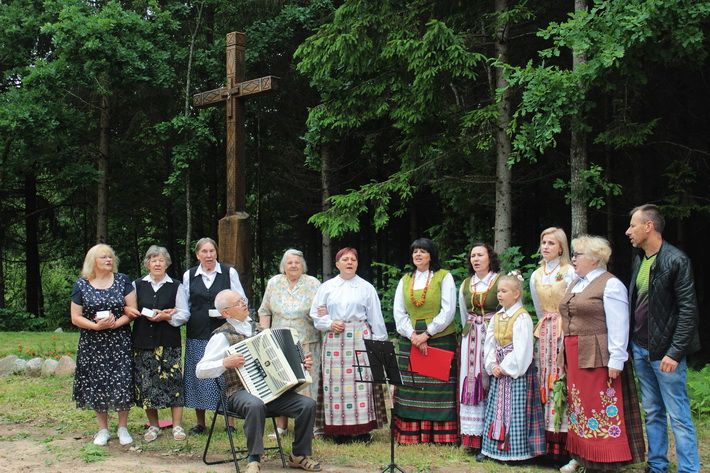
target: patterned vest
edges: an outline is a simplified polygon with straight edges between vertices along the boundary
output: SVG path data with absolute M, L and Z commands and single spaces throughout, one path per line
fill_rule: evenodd
M 508 318 L 502 318 L 503 313 L 499 312 L 494 315 L 494 337 L 498 345 L 502 347 L 509 345 L 513 342 L 513 327 L 515 322 L 520 315 L 524 313 L 527 313 L 524 307 L 520 307 L 513 315 Z
M 567 287 L 567 280 L 563 279 L 569 266 L 565 265 L 558 268 L 557 273 L 563 276 L 561 279 L 550 284 L 542 284 L 543 267 L 536 270 L 533 275 L 533 281 L 543 312 L 558 313 L 560 302 L 565 295 Z M 539 318 L 544 314 L 537 314 Z
M 497 285 L 500 274 L 497 274 L 491 282 L 491 284 L 487 290 L 483 292 L 476 292 L 472 293 L 470 289 L 471 277 L 466 278 L 462 284 L 462 290 L 467 313 L 479 316 L 483 316 L 494 313 L 498 310 L 497 291 Z M 470 329 L 470 322 L 466 320 L 461 334 L 467 335 Z
M 226 369 L 223 375 L 225 384 L 225 397 L 228 398 L 237 391 L 244 388 L 236 369 Z M 220 327 L 213 331 L 213 335 L 223 333 L 226 337 L 230 346 L 248 338 L 248 337 L 242 334 L 238 333 L 230 323 L 226 322 Z M 256 334 L 254 325 L 252 322 L 252 333 Z
M 590 283 L 582 292 L 576 294 L 571 291 L 578 281 L 573 282 L 561 302 L 559 307 L 562 318 L 562 328 L 565 336 L 577 336 L 579 345 L 578 361 L 580 368 L 595 368 L 608 366 L 609 357 L 608 346 L 608 337 L 603 300 L 604 289 L 607 281 L 613 277 L 612 273 L 604 272 Z
M 413 303 L 410 296 L 410 292 L 413 282 L 412 273 L 407 273 L 403 278 L 402 293 L 405 309 L 409 315 L 412 327 L 416 329 L 418 323 L 428 325 L 441 310 L 441 288 L 444 277 L 449 273 L 447 270 L 439 269 L 432 276 L 428 287 L 424 304 L 418 307 Z M 455 325 L 453 322 L 442 331 L 432 336 L 432 338 L 438 338 L 455 333 Z M 413 296 L 415 300 L 419 300 L 423 292 L 423 289 L 414 289 Z

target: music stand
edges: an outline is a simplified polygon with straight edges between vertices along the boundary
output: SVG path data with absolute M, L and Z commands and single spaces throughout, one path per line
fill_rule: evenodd
M 386 395 L 390 396 L 390 384 L 397 386 L 405 385 L 402 373 L 409 373 L 412 386 L 416 384 L 414 380 L 413 372 L 400 370 L 398 364 L 398 357 L 408 359 L 410 355 L 402 354 L 395 354 L 394 345 L 391 341 L 380 341 L 365 339 L 365 350 L 355 350 L 356 362 L 353 366 L 357 368 L 360 379 L 355 382 L 361 382 L 386 385 Z M 390 422 L 390 464 L 380 471 L 383 473 L 387 472 L 392 473 L 396 471 L 403 473 L 407 473 L 395 463 L 395 444 L 394 440 L 395 436 L 395 428 L 393 416 Z M 372 375 L 372 380 L 366 380 L 362 378 L 362 368 L 369 368 Z M 370 364 L 366 365 L 360 364 L 359 354 L 366 353 Z

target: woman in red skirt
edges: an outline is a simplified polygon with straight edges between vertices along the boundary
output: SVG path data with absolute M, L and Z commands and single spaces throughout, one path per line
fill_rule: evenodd
M 605 269 L 612 252 L 608 241 L 601 237 L 583 235 L 572 241 L 572 260 L 578 279 L 571 284 L 560 305 L 564 338 L 565 371 L 567 375 L 569 427 L 566 448 L 575 461 L 564 467 L 566 471 L 572 471 L 580 465 L 593 470 L 617 470 L 621 464 L 643 462 L 645 449 L 642 429 L 631 364 L 628 360 L 629 315 L 627 291 L 623 283 Z

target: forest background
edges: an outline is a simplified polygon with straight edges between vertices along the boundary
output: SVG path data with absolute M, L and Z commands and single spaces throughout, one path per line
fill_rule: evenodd
M 693 259 L 703 334 L 710 328 L 707 299 L 710 276 L 704 254 L 710 227 L 710 106 L 709 62 L 710 0 L 536 1 L 393 0 L 345 1 L 0 0 L 0 330 L 38 330 L 69 326 L 68 299 L 87 249 L 99 240 L 112 244 L 120 259 L 119 269 L 134 278 L 142 275 L 142 255 L 151 243 L 166 246 L 174 259 L 169 273 L 176 277 L 194 263 L 193 244 L 198 237 L 216 237 L 218 219 L 224 216 L 224 108 L 192 109 L 191 95 L 223 85 L 225 33 L 246 31 L 247 79 L 273 74 L 282 78 L 278 91 L 247 101 L 247 206 L 252 228 L 251 299 L 255 307 L 285 248 L 303 249 L 311 274 L 326 278 L 333 273 L 332 255 L 341 245 L 360 250 L 360 274 L 377 286 L 388 318 L 393 288 L 410 258 L 409 245 L 416 236 L 429 236 L 437 242 L 448 267 L 463 275 L 467 249 L 474 240 L 490 241 L 509 264 L 529 270 L 536 264 L 540 230 L 556 224 L 572 235 L 588 232 L 608 237 L 615 252 L 609 269 L 627 283 L 632 250 L 625 235 L 630 208 L 647 201 L 660 205 L 669 222 L 663 235 Z M 708 344 L 692 361 L 699 366 L 710 360 Z

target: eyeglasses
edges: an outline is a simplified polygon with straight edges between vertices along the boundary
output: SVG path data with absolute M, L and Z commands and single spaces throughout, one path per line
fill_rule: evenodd
M 573 257 L 571 258 L 577 258 L 581 256 L 584 256 L 585 254 L 581 252 L 573 252 L 571 256 Z
M 247 307 L 246 303 L 242 300 L 239 301 L 239 302 L 231 306 L 224 307 L 222 310 L 223 311 L 233 308 L 240 308 Z

